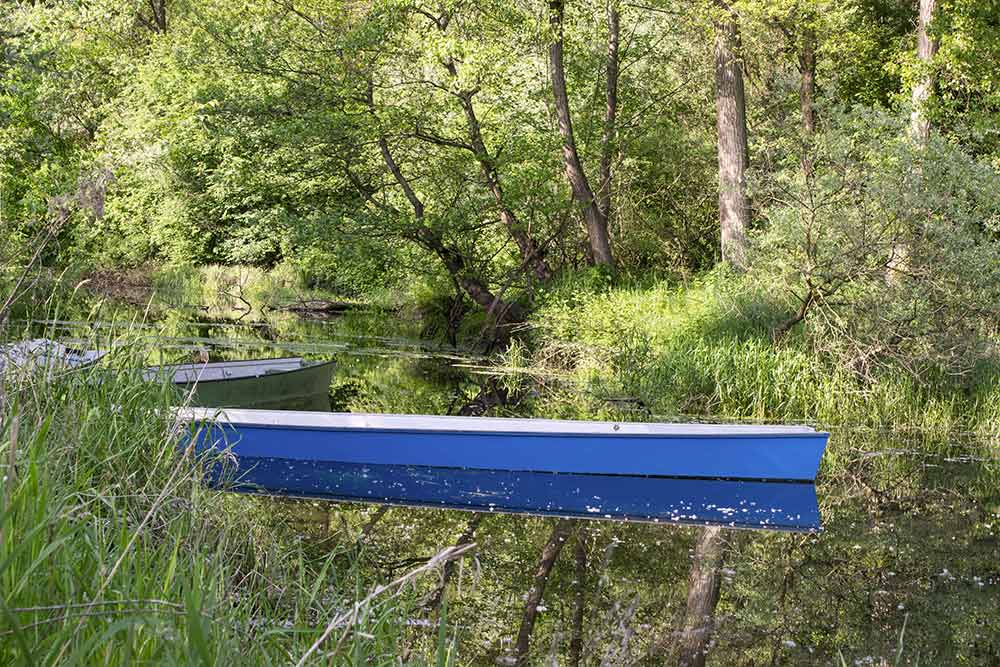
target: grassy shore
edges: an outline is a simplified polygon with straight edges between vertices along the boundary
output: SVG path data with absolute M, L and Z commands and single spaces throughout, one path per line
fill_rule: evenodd
M 358 545 L 348 525 L 321 545 L 304 543 L 268 499 L 219 494 L 201 483 L 206 461 L 183 448 L 184 428 L 174 423 L 167 408 L 178 400 L 172 388 L 143 382 L 137 371 L 140 357 L 118 347 L 114 373 L 5 374 L 0 399 L 0 664 L 291 664 L 304 657 L 332 619 L 342 619 L 308 660 L 310 664 L 348 663 L 363 655 L 374 664 L 396 664 L 413 596 L 394 586 L 367 601 L 371 586 L 355 567 Z M 443 642 L 428 655 L 448 650 Z
M 407 624 L 416 614 L 418 586 L 392 586 L 371 597 L 385 581 L 363 565 L 358 537 L 374 509 L 337 508 L 338 525 L 320 539 L 303 539 L 304 530 L 279 503 L 268 499 L 219 493 L 202 483 L 207 461 L 188 452 L 167 408 L 179 399 L 171 388 L 141 382 L 138 372 L 148 352 L 124 332 L 101 328 L 102 336 L 118 335 L 112 373 L 96 378 L 88 373 L 6 375 L 0 392 L 0 664 L 295 664 L 305 656 L 308 664 L 398 664 L 398 656 L 409 650 L 411 664 L 447 664 L 459 643 L 447 622 L 423 631 Z M 837 430 L 824 462 L 831 503 L 843 505 L 828 512 L 830 561 L 839 569 L 860 538 L 842 524 L 855 521 L 863 505 L 846 502 L 846 477 L 859 475 L 857 451 L 916 449 L 945 452 L 960 440 L 994 448 L 1000 423 L 1000 380 L 987 358 L 974 376 L 930 382 L 887 369 L 865 379 L 839 365 L 799 330 L 775 345 L 767 330 L 775 314 L 724 289 L 713 275 L 685 284 L 670 281 L 618 284 L 588 275 L 567 277 L 537 296 L 537 310 L 522 334 L 503 355 L 504 381 L 522 384 L 537 416 L 786 422 L 807 421 Z M 882 456 L 864 460 L 864 475 L 907 498 L 923 492 L 920 459 Z M 978 470 L 961 488 L 981 506 L 995 513 L 996 472 Z M 953 562 L 915 559 L 911 569 L 927 579 Z M 962 555 L 971 574 L 987 571 L 992 542 L 982 539 L 985 566 Z M 928 598 L 926 610 L 909 621 L 917 633 L 921 617 L 938 624 L 936 603 Z M 951 499 L 937 503 L 935 525 L 943 525 L 954 512 Z M 502 618 L 507 607 L 484 595 L 483 608 Z M 954 555 L 951 532 L 940 531 L 942 557 Z M 773 618 L 773 596 L 760 595 L 761 617 Z M 826 637 L 828 652 L 855 641 Z M 968 518 L 973 536 L 988 520 Z M 111 340 L 93 340 L 90 346 L 110 348 Z M 514 570 L 531 571 L 532 556 Z M 883 549 L 872 533 L 871 552 Z M 876 569 L 859 560 L 859 572 Z M 769 537 L 759 544 L 785 544 Z M 401 409 L 396 399 L 383 408 Z
M 633 411 L 656 417 L 775 422 L 810 422 L 843 429 L 912 431 L 939 440 L 958 433 L 994 438 L 1000 430 L 1000 366 L 986 358 L 972 374 L 959 378 L 929 375 L 919 377 L 889 366 L 863 378 L 823 353 L 801 330 L 775 343 L 769 326 L 780 316 L 763 305 L 740 297 L 737 291 L 722 285 L 719 275 L 709 275 L 685 285 L 670 281 L 620 286 L 569 279 L 543 294 L 532 320 L 527 344 L 507 351 L 505 365 L 540 378 L 553 377 L 562 380 L 546 395 L 550 412 L 567 415 Z

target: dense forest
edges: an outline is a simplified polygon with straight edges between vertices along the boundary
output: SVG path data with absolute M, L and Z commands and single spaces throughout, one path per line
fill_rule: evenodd
M 6 254 L 56 265 L 133 266 L 151 262 L 292 265 L 310 282 L 348 295 L 421 283 L 434 293 L 453 293 L 500 321 L 522 321 L 545 287 L 579 271 L 608 278 L 691 277 L 724 261 L 737 271 L 748 271 L 786 317 L 772 323 L 779 338 L 802 320 L 815 319 L 888 356 L 919 335 L 935 341 L 900 353 L 954 353 L 944 336 L 976 333 L 996 315 L 998 182 L 998 6 L 991 2 L 757 2 L 601 3 L 221 2 L 95 0 L 91 2 L 6 3 L 3 12 L 2 199 Z
M 76 341 L 120 347 L 114 380 L 0 376 L 0 660 L 30 664 L 469 664 L 870 664 L 996 664 L 1000 657 L 997 554 L 1000 542 L 1000 0 L 16 0 L 0 4 L 0 343 L 48 334 L 69 321 Z M 820 473 L 824 534 L 789 535 L 297 502 L 212 493 L 204 488 L 201 466 L 177 450 L 177 429 L 161 417 L 178 396 L 142 380 L 140 369 L 180 338 L 191 349 L 232 336 L 231 324 L 260 344 L 292 343 L 321 355 L 368 344 L 398 347 L 339 363 L 329 399 L 334 410 L 656 421 L 809 423 L 833 433 Z M 342 319 L 321 324 L 287 315 L 326 309 Z

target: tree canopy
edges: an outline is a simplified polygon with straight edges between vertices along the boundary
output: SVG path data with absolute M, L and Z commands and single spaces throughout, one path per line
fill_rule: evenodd
M 0 134 L 3 219 L 9 236 L 27 246 L 39 228 L 59 227 L 48 258 L 117 267 L 152 262 L 293 265 L 317 282 L 353 295 L 421 279 L 454 291 L 500 320 L 522 318 L 540 286 L 589 264 L 626 275 L 692 275 L 720 262 L 720 236 L 734 239 L 734 263 L 758 262 L 766 274 L 781 263 L 808 274 L 793 255 L 774 256 L 772 220 L 803 226 L 802 207 L 776 194 L 802 170 L 810 180 L 814 147 L 830 145 L 824 135 L 854 127 L 849 143 L 863 142 L 869 128 L 909 114 L 914 103 L 937 139 L 956 150 L 938 159 L 971 159 L 989 189 L 1000 157 L 997 73 L 984 55 L 998 51 L 996 2 L 939 1 L 923 23 L 916 5 L 864 0 L 690 0 L 681 3 L 412 1 L 262 0 L 190 2 L 183 0 L 96 0 L 92 2 L 10 3 L 4 6 Z M 967 231 L 988 262 L 996 242 L 995 209 L 985 208 Z M 857 243 L 858 228 L 837 230 L 838 221 L 873 211 L 841 197 L 824 231 Z M 878 211 L 876 227 L 905 225 L 914 217 L 895 209 Z M 798 321 L 801 293 L 789 287 L 789 321 Z M 871 162 L 854 151 L 872 170 L 904 169 L 898 161 Z M 893 228 L 887 234 L 920 242 L 913 229 Z M 804 315 L 826 292 L 813 288 Z M 891 248 L 869 247 L 877 264 Z M 934 47 L 921 56 L 918 33 Z

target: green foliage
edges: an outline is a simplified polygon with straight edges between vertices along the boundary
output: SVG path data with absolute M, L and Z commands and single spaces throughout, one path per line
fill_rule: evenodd
M 844 366 L 863 374 L 890 361 L 923 382 L 939 372 L 957 376 L 970 372 L 989 350 L 996 338 L 1000 299 L 1000 246 L 996 232 L 1000 225 L 1000 178 L 993 169 L 936 136 L 925 146 L 912 145 L 893 118 L 858 112 L 839 116 L 830 111 L 827 129 L 817 137 L 807 157 L 812 169 L 806 177 L 796 157 L 780 171 L 767 176 L 758 192 L 767 226 L 756 239 L 752 278 L 760 283 L 760 291 L 786 301 L 788 327 L 803 316 L 818 347 L 834 354 Z
M 995 0 L 946 0 L 939 5 L 937 16 L 932 23 L 932 33 L 941 45 L 930 68 L 937 81 L 936 91 L 930 102 L 929 114 L 940 128 L 977 155 L 995 160 L 1000 146 L 1000 124 L 997 119 L 1000 108 L 1000 90 L 996 68 L 992 66 L 1000 57 L 1000 3 Z
M 177 664 L 273 664 L 302 656 L 329 620 L 365 596 L 366 585 L 357 567 L 352 529 L 316 550 L 303 543 L 277 505 L 265 499 L 230 496 L 206 489 L 202 476 L 206 461 L 185 450 L 169 406 L 177 400 L 173 387 L 144 383 L 136 370 L 141 359 L 118 353 L 118 368 L 66 373 L 50 378 L 5 373 L 0 411 L 0 583 L 0 661 L 9 664 L 93 664 L 131 664 L 135 661 Z M 364 605 L 350 625 L 349 636 L 324 648 L 327 654 L 348 661 L 366 655 L 379 664 L 392 664 L 406 627 L 399 621 L 412 605 L 409 594 L 392 591 Z M 428 658 L 449 646 L 429 647 Z M 285 509 L 301 517 L 303 507 Z
M 550 262 L 577 265 L 584 261 L 583 242 L 563 178 L 558 135 L 537 122 L 551 91 L 541 65 L 548 36 L 547 18 L 528 5 L 499 4 L 489 13 L 460 4 L 448 7 L 450 25 L 442 31 L 407 3 L 385 2 L 347 11 L 335 0 L 313 3 L 298 16 L 268 3 L 172 4 L 166 33 L 148 31 L 126 3 L 103 0 L 84 9 L 65 10 L 58 6 L 10 11 L 20 31 L 12 41 L 11 84 L 2 89 L 11 111 L 4 119 L 4 212 L 18 216 L 30 209 L 43 216 L 50 198 L 79 190 L 78 184 L 101 173 L 99 212 L 76 214 L 60 253 L 104 266 L 137 265 L 154 258 L 176 263 L 231 263 L 270 267 L 281 261 L 299 262 L 316 285 L 355 294 L 396 285 L 405 276 L 438 271 L 424 249 L 413 246 L 411 205 L 388 176 L 374 138 L 383 133 L 399 166 L 426 207 L 425 220 L 489 282 L 508 283 L 518 261 L 496 215 L 494 197 L 481 183 L 479 156 L 461 146 L 470 132 L 453 91 L 473 87 L 483 140 L 500 177 L 507 205 L 547 246 Z M 658 13 L 627 9 L 623 18 L 636 26 L 622 64 L 621 105 L 632 121 L 618 132 L 615 159 L 618 181 L 617 237 L 624 262 L 638 272 L 659 266 L 688 271 L 707 267 L 713 255 L 711 116 L 703 106 L 703 91 L 686 92 L 677 67 L 699 48 L 688 41 L 690 24 L 675 25 Z M 595 173 L 603 121 L 601 103 L 584 92 L 600 84 L 602 14 L 573 10 L 567 23 L 568 74 L 578 99 L 577 134 L 583 156 Z M 79 91 L 57 97 L 61 70 L 80 78 Z M 682 186 L 688 195 L 672 197 L 666 210 L 650 192 Z M 666 53 L 657 48 L 665 29 L 681 47 Z M 441 63 L 445 57 L 462 60 L 455 77 Z M 373 109 L 362 104 L 367 79 L 373 84 Z M 366 55 L 355 63 L 336 57 L 344 51 Z M 50 160 L 42 163 L 35 148 L 43 140 Z M 670 107 L 654 109 L 646 101 L 659 97 Z M 390 40 L 398 45 L 393 54 L 378 49 Z M 663 147 L 671 146 L 675 159 L 663 160 Z
M 354 235 L 337 230 L 333 220 L 320 219 L 307 225 L 296 225 L 289 247 L 296 249 L 284 260 L 299 271 L 308 287 L 327 290 L 350 297 L 370 297 L 384 290 L 402 289 L 407 278 L 412 278 L 421 259 L 415 247 L 387 245 L 383 239 Z
M 833 95 L 836 101 L 850 105 L 858 104 L 879 108 L 889 108 L 898 103 L 900 98 L 909 94 L 909 89 L 905 88 L 901 62 L 910 58 L 909 53 L 914 47 L 914 27 L 916 23 L 916 8 L 914 4 L 894 2 L 890 0 L 843 3 L 848 18 L 821 48 L 828 49 L 831 57 L 820 61 L 820 76 L 834 81 Z
M 551 89 L 544 67 L 549 35 L 548 16 L 537 3 L 445 4 L 436 16 L 408 2 L 385 0 L 362 7 L 322 0 L 291 13 L 267 1 L 171 3 L 167 31 L 156 30 L 135 3 L 103 0 L 89 4 L 6 5 L 0 121 L 0 195 L 3 223 L 21 243 L 58 210 L 69 217 L 47 262 L 75 259 L 109 267 L 147 262 L 240 264 L 269 268 L 282 262 L 298 264 L 312 285 L 356 296 L 395 287 L 419 276 L 444 272 L 438 255 L 415 242 L 414 225 L 426 225 L 465 260 L 465 270 L 518 299 L 533 292 L 481 172 L 484 157 L 501 186 L 504 204 L 544 247 L 553 267 L 574 271 L 586 262 L 584 238 L 562 174 L 561 139 L 547 118 Z M 789 171 L 774 151 L 798 142 L 798 53 L 809 34 L 816 38 L 818 99 L 904 111 L 912 82 L 931 71 L 938 82 L 927 113 L 952 142 L 988 161 L 995 158 L 995 77 L 988 54 L 996 52 L 994 3 L 940 2 L 931 32 L 942 46 L 930 68 L 914 62 L 912 6 L 897 3 L 814 0 L 738 1 L 748 83 L 753 161 L 763 173 Z M 654 5 L 618 7 L 627 41 L 621 50 L 618 128 L 609 148 L 614 177 L 611 232 L 622 269 L 634 279 L 649 273 L 692 276 L 716 260 L 715 149 L 710 48 L 713 12 L 706 2 L 665 11 Z M 584 165 L 595 181 L 605 127 L 606 6 L 570 5 L 566 19 L 566 67 L 577 140 Z M 380 135 L 423 206 L 421 221 L 383 159 Z M 470 149 L 470 125 L 457 93 L 470 90 L 487 156 Z M 882 174 L 909 163 L 883 160 Z

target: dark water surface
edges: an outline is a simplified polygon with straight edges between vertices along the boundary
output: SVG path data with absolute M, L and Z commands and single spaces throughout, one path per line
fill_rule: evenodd
M 650 491 L 639 482 L 606 491 L 630 506 L 620 515 L 653 521 L 652 502 L 665 522 L 606 521 L 602 512 L 588 512 L 585 494 L 574 500 L 543 479 L 516 482 L 504 473 L 467 473 L 443 496 L 433 479 L 426 486 L 426 505 L 457 507 L 463 494 L 492 493 L 525 514 L 477 513 L 436 508 L 394 507 L 383 514 L 378 505 L 317 500 L 272 499 L 265 502 L 320 552 L 333 541 L 358 540 L 366 580 L 381 583 L 455 542 L 471 527 L 478 547 L 453 577 L 447 614 L 457 637 L 459 664 L 493 664 L 511 652 L 541 555 L 558 519 L 530 514 L 592 515 L 571 525 L 546 585 L 532 637 L 532 664 L 566 664 L 573 635 L 580 632 L 586 664 L 678 664 L 680 647 L 695 635 L 704 637 L 708 665 L 826 664 L 845 665 L 999 665 L 1000 653 L 1000 445 L 960 433 L 947 436 L 834 427 L 816 488 L 823 529 L 814 535 L 752 530 L 722 530 L 720 554 L 694 550 L 705 529 L 665 524 L 693 502 L 693 514 L 719 509 L 755 490 L 707 486 Z M 186 361 L 202 348 L 218 359 L 297 355 L 338 360 L 330 395 L 331 409 L 341 411 L 446 414 L 476 411 L 509 377 L 478 352 L 419 339 L 419 325 L 388 313 L 360 311 L 322 322 L 283 317 L 255 323 L 222 321 L 181 313 L 133 330 L 153 341 L 151 363 Z M 696 624 L 687 613 L 690 576 L 706 574 L 720 593 L 713 617 Z M 497 410 L 505 416 L 549 416 L 553 402 L 536 400 L 559 383 L 547 382 Z M 54 328 L 64 340 L 89 339 L 93 326 L 71 321 L 37 323 L 38 330 Z M 378 484 L 419 484 L 427 470 L 378 470 Z M 356 495 L 364 489 L 366 471 L 342 471 L 326 488 L 340 484 Z M 582 600 L 582 624 L 573 620 Z M 573 387 L 559 386 L 558 391 L 573 396 Z M 618 418 L 648 419 L 641 414 Z

